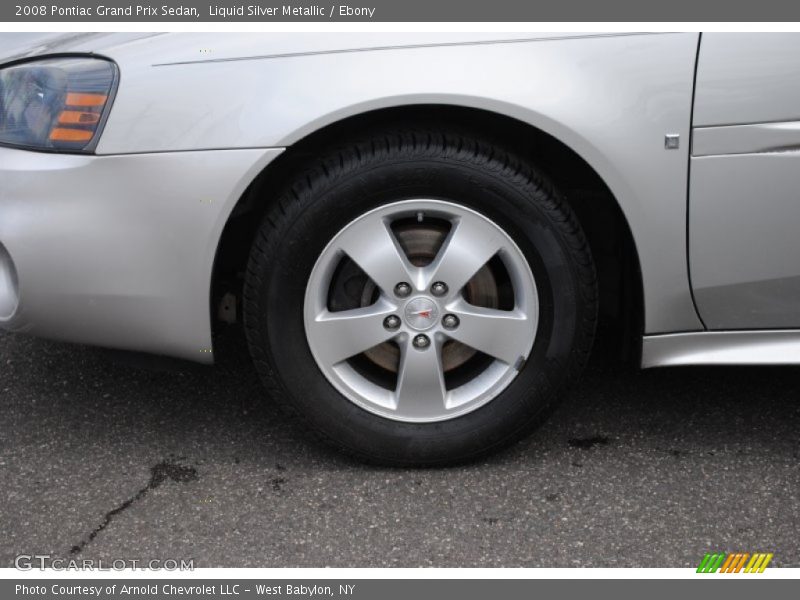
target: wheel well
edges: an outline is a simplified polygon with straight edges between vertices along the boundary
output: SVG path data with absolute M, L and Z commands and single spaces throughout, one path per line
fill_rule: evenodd
M 251 245 L 264 213 L 279 190 L 324 148 L 336 144 L 337 140 L 395 124 L 435 124 L 438 128 L 450 126 L 497 142 L 529 160 L 548 175 L 564 194 L 579 220 L 588 239 L 597 270 L 599 283 L 600 311 L 595 357 L 612 357 L 636 364 L 639 358 L 644 315 L 642 281 L 638 257 L 630 228 L 614 196 L 593 168 L 571 149 L 557 139 L 530 125 L 500 114 L 471 108 L 435 105 L 417 105 L 373 111 L 347 118 L 320 129 L 295 143 L 260 173 L 247 189 L 229 217 L 219 243 L 213 271 L 211 293 L 212 321 L 216 330 L 221 322 L 237 322 L 243 277 Z

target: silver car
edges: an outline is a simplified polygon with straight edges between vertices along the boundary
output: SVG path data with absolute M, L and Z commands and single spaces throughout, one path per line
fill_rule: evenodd
M 362 459 L 389 464 L 427 465 L 467 460 L 503 447 L 529 433 L 580 373 L 593 349 L 645 367 L 698 364 L 798 364 L 800 356 L 800 36 L 792 34 L 158 34 L 154 33 L 39 35 L 20 48 L 6 33 L 0 68 L 0 327 L 58 339 L 212 363 L 219 328 L 240 327 L 269 394 L 300 415 L 323 439 Z

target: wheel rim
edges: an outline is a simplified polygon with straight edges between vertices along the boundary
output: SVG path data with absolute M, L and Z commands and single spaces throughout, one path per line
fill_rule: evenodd
M 371 412 L 393 420 L 412 422 L 436 422 L 461 416 L 490 402 L 514 380 L 531 351 L 536 334 L 539 312 L 536 284 L 525 257 L 509 235 L 488 218 L 472 210 L 450 202 L 420 199 L 396 202 L 368 212 L 345 226 L 326 246 L 312 270 L 305 293 L 304 318 L 307 341 L 316 362 L 328 381 L 351 402 Z

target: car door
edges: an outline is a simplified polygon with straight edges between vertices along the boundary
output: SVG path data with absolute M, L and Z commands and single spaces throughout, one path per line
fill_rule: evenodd
M 708 33 L 702 36 L 697 67 L 690 177 L 689 244 L 691 279 L 698 311 L 707 328 L 716 330 L 790 328 L 800 327 L 800 34 Z

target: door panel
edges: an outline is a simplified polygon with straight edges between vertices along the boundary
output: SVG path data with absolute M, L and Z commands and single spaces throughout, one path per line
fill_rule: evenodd
M 713 34 L 703 34 L 698 65 L 695 114 L 704 127 L 694 127 L 691 165 L 689 227 L 691 280 L 699 313 L 709 329 L 759 329 L 800 327 L 800 122 L 800 34 Z
M 800 174 L 800 153 L 788 152 L 769 154 L 746 154 L 727 156 L 710 156 L 692 159 L 690 224 L 691 272 L 696 303 L 706 326 L 713 329 L 800 327 Z
M 694 126 L 706 126 L 781 121 L 800 120 L 800 77 L 797 69 L 800 58 L 800 35 L 793 33 L 703 33 L 698 65 L 694 115 Z

